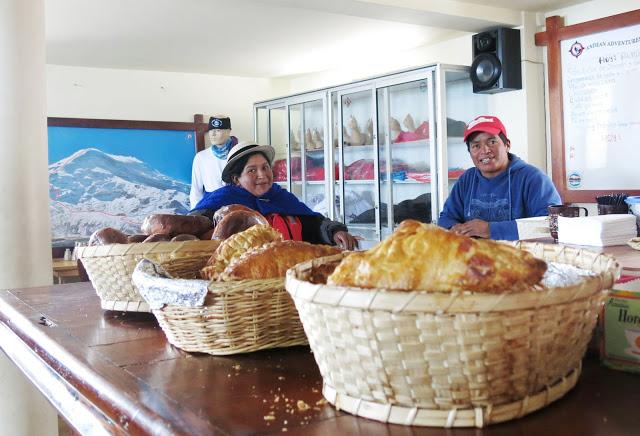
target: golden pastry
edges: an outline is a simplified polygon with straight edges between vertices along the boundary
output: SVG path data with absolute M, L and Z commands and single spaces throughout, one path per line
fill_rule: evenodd
M 431 224 L 424 224 L 414 220 L 407 220 L 402 222 L 394 234 L 366 252 L 354 252 L 345 257 L 328 279 L 328 284 L 366 288 L 382 288 L 398 290 L 417 290 L 450 292 L 464 290 L 493 293 L 521 291 L 539 282 L 546 270 L 546 263 L 527 252 L 495 241 L 472 238 L 456 234 Z
M 316 245 L 300 241 L 287 240 L 274 242 L 248 251 L 231 262 L 220 276 L 221 280 L 226 281 L 249 279 L 262 279 L 284 277 L 288 269 L 299 263 L 319 257 L 337 254 L 343 251 L 336 247 L 325 245 Z
M 218 247 L 205 266 L 201 271 L 201 276 L 206 279 L 217 279 L 219 274 L 223 271 L 232 260 L 240 256 L 251 248 L 258 247 L 271 242 L 282 240 L 282 236 L 280 232 L 268 225 L 256 225 L 242 232 L 234 234 L 222 242 Z

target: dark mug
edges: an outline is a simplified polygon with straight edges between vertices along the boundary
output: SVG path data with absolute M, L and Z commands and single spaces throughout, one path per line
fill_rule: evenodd
M 576 217 L 580 216 L 580 210 L 583 210 L 585 212 L 584 216 L 588 216 L 588 212 L 586 208 L 582 207 L 566 205 L 548 205 L 549 222 L 550 232 L 554 242 L 558 242 L 558 216 L 567 217 Z
M 615 214 L 629 214 L 629 206 L 625 203 L 621 204 L 598 204 L 598 215 Z

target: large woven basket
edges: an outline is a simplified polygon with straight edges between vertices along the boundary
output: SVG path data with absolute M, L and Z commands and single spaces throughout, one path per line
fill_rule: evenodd
M 162 263 L 166 270 L 177 276 L 186 277 L 190 274 L 195 278 L 195 272 L 204 266 L 216 249 L 220 242 L 211 240 L 197 241 L 140 243 L 79 247 L 78 255 L 101 301 L 101 307 L 106 310 L 123 311 L 150 312 L 149 306 L 139 293 L 132 281 L 131 276 L 136 266 L 141 259 L 146 258 Z
M 158 304 L 150 299 L 152 310 L 170 343 L 186 351 L 208 353 L 214 355 L 225 355 L 255 351 L 263 349 L 309 344 L 293 301 L 284 288 L 284 278 L 223 282 L 189 279 L 168 278 L 162 269 L 164 262 L 159 264 L 141 261 L 134 274 L 134 281 L 144 297 L 160 294 L 166 300 L 180 301 L 180 304 L 164 304 L 157 308 Z M 194 294 L 202 292 L 202 300 L 195 302 L 196 298 L 191 298 L 192 290 Z M 172 274 L 174 278 L 183 276 Z
M 293 297 L 323 379 L 323 395 L 338 408 L 357 415 L 385 422 L 409 425 L 449 427 L 479 427 L 516 418 L 535 411 L 560 398 L 576 384 L 581 368 L 581 362 L 596 321 L 599 305 L 619 273 L 619 266 L 612 257 L 583 250 L 539 243 L 515 243 L 521 247 L 546 260 L 580 267 L 597 273 L 570 286 L 551 288 L 539 287 L 521 292 L 500 294 L 386 291 L 381 289 L 367 290 L 326 285 L 326 277 L 342 259 L 342 254 L 318 259 L 300 264 L 288 271 L 285 287 Z

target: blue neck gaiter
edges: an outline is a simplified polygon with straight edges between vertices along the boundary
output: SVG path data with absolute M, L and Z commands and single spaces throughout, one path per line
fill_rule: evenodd
M 237 138 L 234 136 L 230 136 L 224 144 L 220 144 L 218 145 L 214 144 L 210 147 L 212 152 L 217 158 L 222 160 L 226 160 L 229 151 L 233 146 L 237 144 Z

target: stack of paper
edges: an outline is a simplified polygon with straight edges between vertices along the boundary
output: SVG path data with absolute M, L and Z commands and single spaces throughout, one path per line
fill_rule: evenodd
M 601 246 L 624 245 L 628 240 L 636 235 L 635 216 L 628 214 L 612 214 L 608 215 L 603 215 L 571 218 L 563 217 L 558 217 L 558 238 L 560 243 L 584 245 Z
M 549 216 L 541 216 L 539 217 L 535 217 L 516 219 L 519 239 L 523 240 L 527 239 L 548 238 L 550 237 L 549 222 Z

